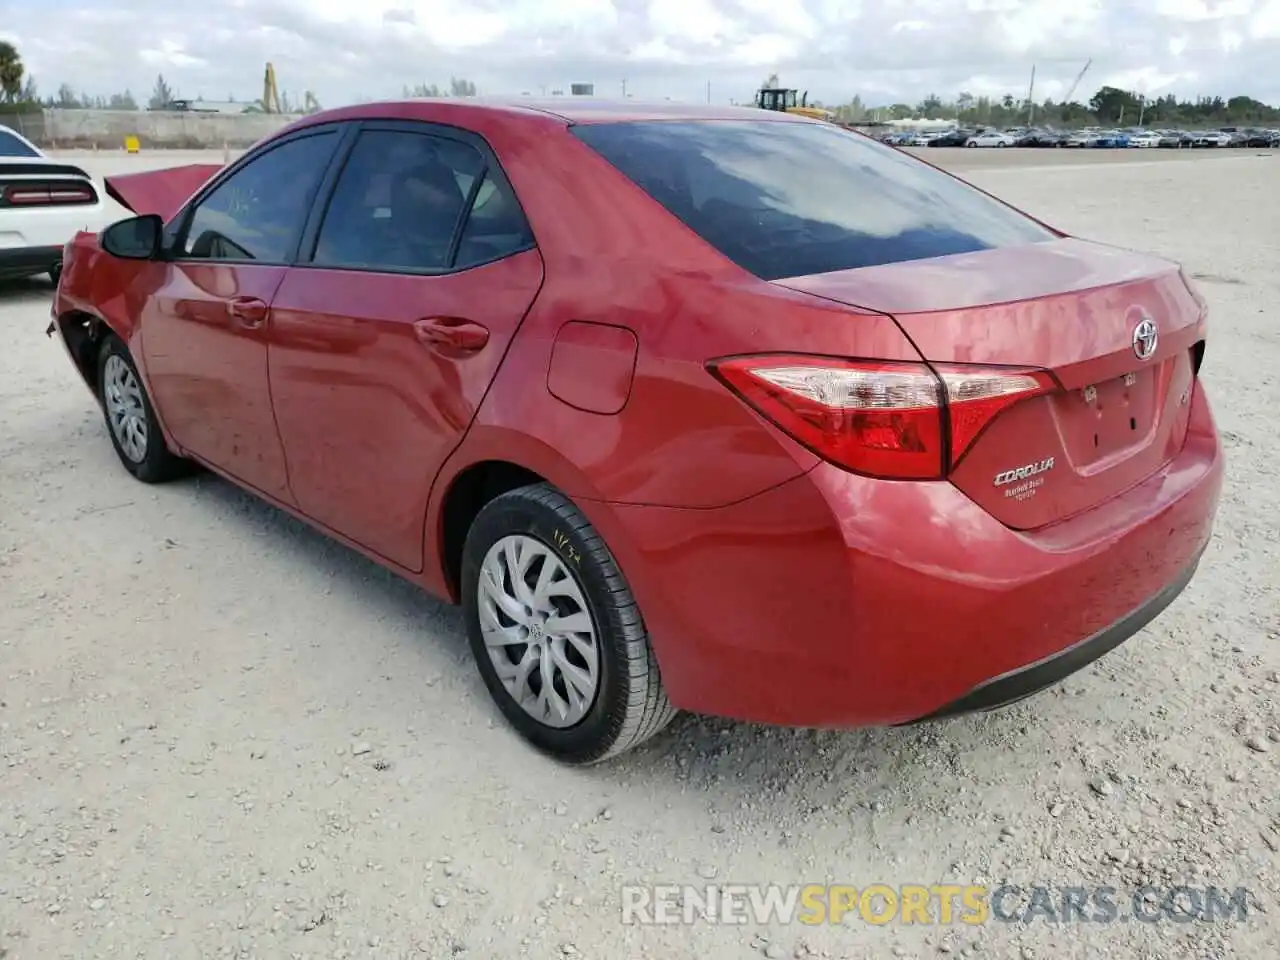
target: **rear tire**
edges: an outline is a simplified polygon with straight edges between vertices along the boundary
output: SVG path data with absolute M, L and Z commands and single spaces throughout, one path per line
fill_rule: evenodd
M 667 698 L 638 606 L 609 548 L 576 506 L 551 486 L 542 482 L 505 493 L 484 506 L 468 531 L 463 551 L 461 582 L 463 610 L 471 647 L 486 687 L 505 717 L 529 743 L 562 762 L 581 765 L 599 762 L 631 749 L 662 730 L 677 713 Z
M 127 347 L 117 336 L 108 334 L 105 338 L 99 353 L 97 369 L 98 394 L 113 447 L 126 470 L 138 480 L 148 484 L 166 482 L 187 474 L 193 469 L 191 463 L 177 456 L 168 448 L 139 373 Z

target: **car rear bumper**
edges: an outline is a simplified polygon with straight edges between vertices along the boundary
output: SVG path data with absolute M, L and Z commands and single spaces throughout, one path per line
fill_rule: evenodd
M 0 271 L 7 275 L 28 275 L 45 271 L 62 259 L 64 247 L 80 230 L 98 231 L 105 225 L 106 212 L 103 203 L 98 203 L 60 207 L 0 210 Z
M 1222 454 L 1207 398 L 1196 388 L 1186 445 L 1178 457 L 1134 488 L 1091 511 L 1039 531 L 1017 532 L 1002 525 L 949 483 L 896 483 L 864 479 L 826 465 L 753 498 L 715 511 L 610 505 L 610 524 L 624 541 L 618 553 L 642 607 L 671 699 L 679 707 L 699 712 L 783 725 L 833 727 L 894 724 L 1003 705 L 1055 682 L 1112 649 L 1145 625 L 1186 586 L 1211 535 L 1223 474 Z
M 45 272 L 61 261 L 63 247 L 55 246 L 0 247 L 0 278 L 29 276 Z
M 1148 601 L 1105 629 L 1055 654 L 986 681 L 943 707 L 913 722 L 919 722 L 974 712 L 992 710 L 1013 704 L 1055 684 L 1099 659 L 1135 634 L 1154 619 L 1176 599 L 1191 581 L 1200 561 L 1199 553 L 1186 569 Z

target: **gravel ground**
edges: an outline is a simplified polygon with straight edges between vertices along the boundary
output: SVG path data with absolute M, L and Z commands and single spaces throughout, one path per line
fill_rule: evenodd
M 1213 325 L 1204 374 L 1231 459 L 1215 538 L 1191 588 L 1140 636 L 1063 685 L 999 714 L 907 729 L 842 732 L 785 731 L 684 716 L 643 749 L 598 769 L 565 770 L 539 757 L 502 724 L 469 660 L 458 614 L 222 481 L 203 476 L 155 490 L 133 482 L 116 463 L 99 414 L 57 345 L 44 337 L 50 290 L 37 282 L 0 289 L 0 328 L 9 338 L 0 369 L 0 957 L 45 960 L 61 957 L 695 958 L 785 957 L 1204 958 L 1280 956 L 1280 595 L 1280 449 L 1277 445 L 1280 157 L 1128 153 L 1045 160 L 1060 152 L 925 151 L 983 186 L 1070 231 L 1183 260 L 1212 304 Z M 1143 883 L 1249 886 L 1256 906 L 1243 923 L 899 925 L 623 926 L 619 886 L 626 883 L 708 883 L 1033 883 L 1130 888 Z M 215 156 L 88 158 L 97 173 Z

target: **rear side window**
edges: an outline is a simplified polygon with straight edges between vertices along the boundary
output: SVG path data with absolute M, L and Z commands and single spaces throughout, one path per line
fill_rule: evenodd
M 771 280 L 1054 240 L 1053 232 L 963 183 L 897 151 L 832 125 L 766 121 L 658 121 L 581 125 L 570 128 L 580 138 L 730 260 L 762 279 Z
M 41 155 L 9 131 L 0 128 L 0 156 L 15 157 L 38 157 Z
M 319 266 L 373 270 L 437 272 L 493 261 L 528 246 L 532 237 L 509 185 L 477 149 L 460 141 L 424 133 L 388 130 L 361 132 L 336 186 L 318 236 L 313 262 Z

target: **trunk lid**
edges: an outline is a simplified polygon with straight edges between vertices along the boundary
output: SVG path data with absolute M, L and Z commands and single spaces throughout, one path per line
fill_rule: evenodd
M 951 481 L 998 519 L 1014 529 L 1032 529 L 1075 515 L 1129 489 L 1165 465 L 1182 448 L 1204 332 L 1204 305 L 1187 284 L 1178 265 L 1160 258 L 1067 237 L 1043 243 L 775 281 L 779 285 L 893 316 L 927 361 L 1029 367 L 1051 371 L 1060 389 L 1013 405 L 990 421 L 951 473 Z M 1147 320 L 1156 330 L 1154 349 L 1147 356 L 1138 329 Z
M 109 177 L 105 178 L 105 187 L 109 196 L 118 203 L 138 215 L 157 214 L 167 223 L 194 193 L 223 168 L 221 165 L 193 164 L 177 167 Z

